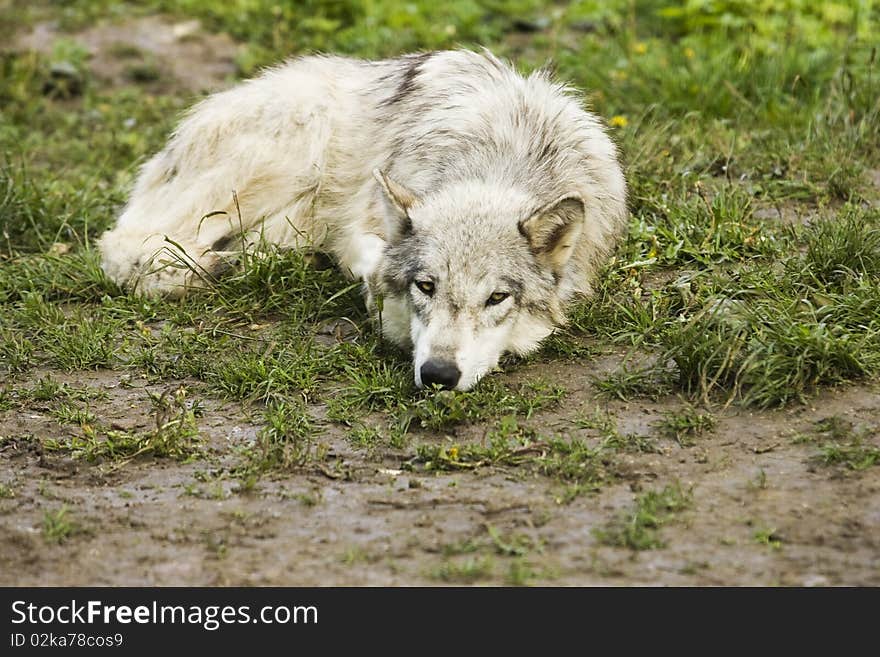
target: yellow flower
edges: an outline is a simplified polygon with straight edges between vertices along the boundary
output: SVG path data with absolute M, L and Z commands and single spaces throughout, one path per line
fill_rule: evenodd
M 692 48 L 688 47 L 687 46 L 684 50 L 684 54 L 686 58 L 691 59 L 695 58 L 695 52 Z
M 448 453 L 449 458 L 454 461 L 458 460 L 459 450 L 457 446 L 454 446 L 449 448 Z
M 635 53 L 641 55 L 647 53 L 647 45 L 643 42 L 639 42 L 634 45 L 633 49 Z
M 628 124 L 628 120 L 625 116 L 619 115 L 615 115 L 610 119 L 609 124 L 614 127 L 625 128 Z

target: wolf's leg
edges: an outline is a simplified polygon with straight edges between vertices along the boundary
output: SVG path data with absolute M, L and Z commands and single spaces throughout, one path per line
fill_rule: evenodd
M 148 296 L 164 296 L 175 298 L 183 295 L 188 289 L 203 287 L 230 266 L 231 262 L 224 254 L 212 250 L 210 246 L 194 240 L 178 239 L 162 234 L 145 235 L 141 232 L 132 232 L 116 230 L 105 234 L 99 242 L 103 255 L 103 267 L 108 276 L 122 286 L 134 292 Z
M 120 285 L 147 295 L 179 296 L 189 287 L 201 287 L 229 263 L 228 253 L 252 245 L 264 231 L 266 240 L 288 248 L 315 242 L 316 229 L 311 220 L 323 170 L 323 159 L 329 132 L 327 113 L 313 107 L 291 107 L 270 94 L 274 87 L 267 88 L 265 97 L 252 86 L 243 86 L 204 101 L 180 127 L 165 149 L 149 161 L 141 171 L 129 202 L 114 228 L 100 239 L 104 271 Z M 268 116 L 274 120 L 256 120 Z
M 106 274 L 121 286 L 144 295 L 179 297 L 190 287 L 202 287 L 228 266 L 225 258 L 216 251 L 225 247 L 235 230 L 226 211 L 213 215 L 211 209 L 226 210 L 222 204 L 231 205 L 231 200 L 222 199 L 217 185 L 212 185 L 201 170 L 179 176 L 185 180 L 168 181 L 155 176 L 161 154 L 145 166 L 128 205 L 114 228 L 103 235 L 98 242 L 102 255 L 102 266 Z

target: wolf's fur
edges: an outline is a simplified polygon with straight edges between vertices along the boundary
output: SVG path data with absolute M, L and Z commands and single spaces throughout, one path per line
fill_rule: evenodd
M 591 293 L 590 281 L 625 220 L 625 185 L 614 146 L 595 117 L 583 109 L 573 92 L 539 71 L 525 78 L 487 52 L 451 51 L 418 54 L 374 62 L 327 56 L 303 57 L 269 70 L 259 77 L 203 100 L 188 113 L 164 149 L 145 164 L 117 225 L 100 239 L 104 270 L 116 281 L 143 294 L 176 296 L 202 283 L 201 272 L 217 273 L 230 253 L 262 238 L 285 247 L 316 246 L 332 254 L 344 271 L 364 281 L 369 305 L 381 294 L 383 332 L 388 339 L 413 348 L 416 384 L 437 364 L 449 376 L 429 379 L 466 390 L 495 365 L 503 352 L 527 353 L 564 320 L 565 304 L 577 295 Z M 185 251 L 188 267 L 175 266 L 171 251 Z

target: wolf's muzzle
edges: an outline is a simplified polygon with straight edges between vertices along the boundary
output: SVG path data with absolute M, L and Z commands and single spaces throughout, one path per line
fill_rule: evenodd
M 453 362 L 432 359 L 425 362 L 420 369 L 420 374 L 422 385 L 428 387 L 435 384 L 439 384 L 446 389 L 453 389 L 457 384 L 461 376 L 461 372 Z

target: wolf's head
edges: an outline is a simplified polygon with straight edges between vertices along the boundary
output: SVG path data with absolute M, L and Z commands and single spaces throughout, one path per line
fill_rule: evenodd
M 386 199 L 387 245 L 379 273 L 383 305 L 382 318 L 386 335 L 402 344 L 412 346 L 416 384 L 421 387 L 435 384 L 466 391 L 495 366 L 504 352 L 523 354 L 533 349 L 564 319 L 559 283 L 584 223 L 585 205 L 576 194 L 562 195 L 544 206 L 525 193 L 483 182 L 466 181 L 420 197 L 379 171 L 374 172 Z

